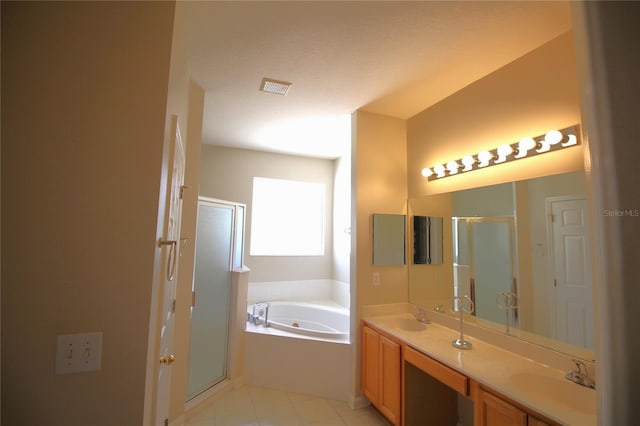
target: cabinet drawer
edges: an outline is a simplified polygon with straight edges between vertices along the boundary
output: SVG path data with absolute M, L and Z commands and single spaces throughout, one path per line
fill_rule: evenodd
M 467 377 L 431 358 L 408 346 L 404 350 L 404 357 L 405 361 L 410 363 L 429 375 L 450 387 L 459 393 L 468 396 L 469 394 L 468 378 Z

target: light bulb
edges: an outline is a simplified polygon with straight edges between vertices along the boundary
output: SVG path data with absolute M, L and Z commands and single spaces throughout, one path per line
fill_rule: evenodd
M 560 131 L 556 130 L 551 130 L 553 131 L 550 131 L 546 134 L 544 139 L 547 144 L 551 145 L 555 145 L 562 141 L 563 137 L 563 135 Z
M 566 147 L 574 145 L 578 144 L 577 143 L 577 138 L 575 135 L 571 134 L 569 134 L 568 137 L 568 141 L 561 144 L 563 146 L 561 147 Z
M 447 170 L 448 170 L 450 175 L 457 174 L 458 170 L 460 166 L 456 161 L 449 161 L 446 166 Z
M 470 155 L 466 155 L 468 156 L 463 157 L 461 161 L 464 166 L 465 167 L 461 170 L 464 172 L 472 170 L 473 164 L 475 163 L 475 159 Z
M 437 177 L 440 178 L 445 177 L 445 167 L 441 164 L 435 165 L 433 169 L 436 174 Z
M 507 156 L 511 154 L 513 152 L 513 148 L 510 145 L 506 144 L 502 144 L 497 148 L 498 158 L 493 162 L 497 164 L 504 162 L 507 160 Z
M 489 165 L 489 161 L 493 158 L 493 154 L 490 153 L 492 152 L 486 151 L 480 151 L 477 156 L 479 161 L 478 167 L 485 167 Z
M 537 149 L 536 150 L 537 153 L 542 153 L 547 152 L 550 150 L 551 146 L 547 141 L 543 139 L 540 143 L 540 147 Z
M 533 149 L 537 145 L 536 141 L 532 138 L 524 138 L 519 141 L 518 147 L 518 151 L 514 158 L 522 158 L 527 156 L 529 150 Z
M 429 168 L 423 168 L 421 172 L 422 176 L 427 177 L 427 178 L 433 174 L 433 171 Z

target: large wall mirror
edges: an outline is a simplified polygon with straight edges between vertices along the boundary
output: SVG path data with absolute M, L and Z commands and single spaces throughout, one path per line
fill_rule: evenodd
M 585 182 L 584 171 L 573 172 L 413 199 L 409 200 L 409 215 L 443 215 L 443 264 L 436 270 L 429 270 L 421 265 L 411 265 L 409 271 L 409 302 L 429 308 L 444 307 L 445 312 L 453 295 L 469 295 L 475 302 L 476 310 L 468 321 L 585 359 L 593 359 L 593 313 L 590 269 Z

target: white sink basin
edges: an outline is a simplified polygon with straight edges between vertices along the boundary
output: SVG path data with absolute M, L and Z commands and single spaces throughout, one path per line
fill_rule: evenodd
M 574 383 L 562 377 L 551 377 L 527 372 L 513 374 L 511 380 L 515 386 L 537 398 L 560 405 L 570 410 L 582 412 L 588 414 L 596 414 L 596 396 L 595 391 Z
M 395 321 L 395 326 L 399 329 L 406 331 L 421 331 L 426 329 L 426 325 L 412 318 L 397 318 Z

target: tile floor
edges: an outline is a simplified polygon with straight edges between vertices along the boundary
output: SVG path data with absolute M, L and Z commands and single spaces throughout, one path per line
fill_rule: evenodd
M 224 394 L 214 400 L 187 417 L 185 426 L 305 426 L 340 426 L 349 425 L 372 426 L 389 426 L 388 422 L 372 407 L 354 410 L 349 407 L 346 402 L 331 400 L 303 394 L 282 391 L 247 385 Z

